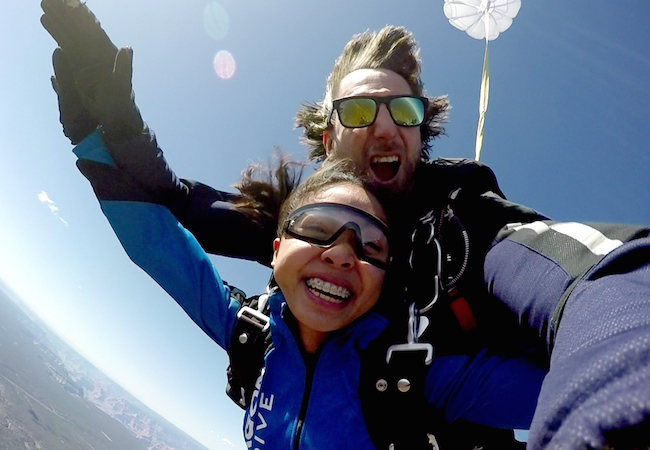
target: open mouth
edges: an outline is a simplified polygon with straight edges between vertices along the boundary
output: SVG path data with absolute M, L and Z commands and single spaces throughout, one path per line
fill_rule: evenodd
M 334 303 L 340 304 L 350 299 L 353 294 L 349 289 L 330 283 L 318 278 L 310 278 L 306 280 L 306 284 L 309 290 L 315 295 L 326 301 Z
M 396 176 L 399 170 L 400 164 L 400 158 L 396 155 L 392 155 L 390 156 L 376 156 L 372 158 L 370 166 L 371 169 L 376 178 L 384 182 L 388 182 Z

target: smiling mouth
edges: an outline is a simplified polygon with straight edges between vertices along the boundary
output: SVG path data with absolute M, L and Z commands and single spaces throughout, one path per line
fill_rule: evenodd
M 383 182 L 387 182 L 393 179 L 398 173 L 400 166 L 400 158 L 396 155 L 392 155 L 390 156 L 377 156 L 373 157 L 370 164 L 370 168 L 376 178 Z
M 354 294 L 348 289 L 323 280 L 318 278 L 310 278 L 305 281 L 308 288 L 313 294 L 326 301 L 334 303 L 341 304 L 350 299 Z

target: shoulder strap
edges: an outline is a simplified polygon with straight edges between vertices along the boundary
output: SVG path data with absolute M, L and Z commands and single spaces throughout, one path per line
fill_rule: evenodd
M 246 409 L 250 404 L 256 381 L 264 364 L 264 358 L 273 345 L 270 334 L 269 319 L 270 307 L 267 301 L 268 294 L 247 298 L 242 291 L 234 287 L 230 287 L 232 297 L 242 305 L 237 315 L 237 321 L 233 331 L 229 353 L 229 366 L 227 370 L 228 383 L 226 387 L 226 393 L 241 409 Z
M 458 188 L 449 193 L 445 207 L 437 214 L 432 210 L 422 217 L 411 236 L 411 250 L 408 259 L 408 269 L 405 275 L 405 294 L 409 301 L 417 301 L 421 314 L 426 313 L 435 306 L 438 306 L 430 315 L 440 314 L 440 309 L 450 309 L 462 330 L 470 331 L 476 327 L 476 322 L 470 307 L 458 286 L 468 267 L 470 252 L 470 243 L 468 234 L 459 218 L 454 213 L 454 204 L 462 188 Z

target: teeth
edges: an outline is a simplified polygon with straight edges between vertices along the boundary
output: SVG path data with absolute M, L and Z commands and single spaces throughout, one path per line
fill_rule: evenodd
M 390 155 L 392 156 L 376 156 L 372 158 L 372 163 L 389 163 L 398 162 L 399 160 L 398 156 L 394 155 Z
M 306 284 L 314 294 L 327 301 L 330 301 L 336 303 L 340 303 L 352 296 L 351 290 L 317 278 L 311 278 L 306 280 Z

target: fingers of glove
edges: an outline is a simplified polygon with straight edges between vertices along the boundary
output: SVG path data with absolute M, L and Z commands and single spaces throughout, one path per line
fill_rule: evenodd
M 114 80 L 116 84 L 116 88 L 122 93 L 129 93 L 131 96 L 132 84 L 132 73 L 133 51 L 130 47 L 122 47 L 117 53 L 113 72 L 114 74 Z
M 64 52 L 58 47 L 53 54 L 53 65 L 55 74 L 52 78 L 53 87 L 59 98 L 60 110 L 64 107 L 67 109 L 82 109 L 83 105 L 80 98 L 79 91 L 77 87 L 70 67 L 66 59 Z
M 46 30 L 55 40 L 59 46 L 62 45 L 62 41 L 66 41 L 56 24 L 52 19 L 52 17 L 45 14 L 43 14 L 40 19 L 42 25 Z
M 53 89 L 57 95 L 57 97 L 59 93 L 59 89 L 57 80 L 55 76 L 51 76 L 51 78 L 50 78 Z
M 73 37 L 77 37 L 79 33 L 85 33 L 85 37 L 90 37 L 97 35 L 105 34 L 101 27 L 99 22 L 92 12 L 83 4 L 77 2 L 74 6 L 71 1 L 63 0 L 41 0 L 41 6 L 44 13 L 40 21 L 47 23 L 46 29 L 53 29 L 56 35 L 55 38 L 59 37 L 63 37 L 73 43 Z
M 82 101 L 68 62 L 64 53 L 59 47 L 54 52 L 52 57 L 55 74 L 51 79 L 52 85 L 57 94 L 60 114 L 60 121 L 63 126 L 64 134 L 70 139 L 73 144 L 77 144 L 89 134 L 92 133 L 98 124 L 96 119 L 92 116 L 84 106 Z
M 131 68 L 132 52 L 123 51 L 121 57 L 118 52 L 110 64 L 97 64 L 88 66 L 74 72 L 74 77 L 83 102 L 89 110 L 96 114 L 100 121 L 106 116 L 106 112 L 112 113 L 116 106 L 130 101 L 131 91 Z
M 111 70 L 107 72 L 105 66 L 94 65 L 75 72 L 74 76 L 79 88 L 79 92 L 84 103 L 89 110 L 94 111 L 102 124 L 107 112 L 110 116 L 118 108 L 132 103 L 131 93 L 132 63 L 133 53 L 130 48 L 124 47 L 118 52 L 111 66 Z
M 58 96 L 59 108 L 62 116 L 62 120 L 67 116 L 76 116 L 80 110 L 85 109 L 71 68 L 63 51 L 58 47 L 53 54 L 53 64 L 55 76 L 52 79 L 53 86 Z
M 65 34 L 60 25 L 64 21 L 65 14 L 62 13 L 61 9 L 63 6 L 62 0 L 42 0 L 41 7 L 44 13 L 41 17 L 41 23 L 51 36 L 59 43 L 59 39 L 65 36 Z
M 69 138 L 72 144 L 75 145 L 79 143 L 97 128 L 98 122 L 84 106 L 78 94 L 74 88 L 66 87 L 57 80 L 55 76 L 51 76 L 52 85 L 58 97 L 59 109 L 59 120 L 63 127 L 64 135 Z
M 44 13 L 41 17 L 41 23 L 48 32 L 57 42 L 62 47 L 71 50 L 74 46 L 74 35 L 77 34 L 73 29 L 78 26 L 72 19 L 72 8 L 66 5 L 65 0 L 42 0 L 41 5 Z
M 44 27 L 53 37 L 65 52 L 72 66 L 78 70 L 88 66 L 99 64 L 112 67 L 117 49 L 103 29 L 93 13 L 82 3 L 75 7 L 70 5 L 71 1 L 61 0 L 42 0 L 41 5 L 45 14 L 41 18 L 41 22 Z
M 126 47 L 119 50 L 117 54 L 110 74 L 97 73 L 92 67 L 82 73 L 76 73 L 75 76 L 81 86 L 81 78 L 85 79 L 89 88 L 82 87 L 79 91 L 82 101 L 87 110 L 95 117 L 101 125 L 105 138 L 115 141 L 120 141 L 128 139 L 141 133 L 144 125 L 138 109 L 135 104 L 132 89 L 132 64 L 133 54 L 132 49 Z
M 53 53 L 52 60 L 54 72 L 56 78 L 59 84 L 74 86 L 74 79 L 73 72 L 67 59 L 65 54 L 61 48 L 57 47 Z

